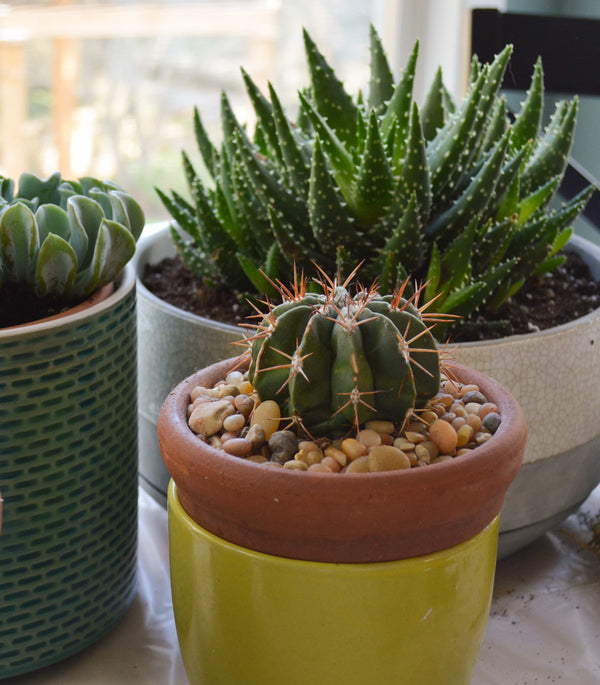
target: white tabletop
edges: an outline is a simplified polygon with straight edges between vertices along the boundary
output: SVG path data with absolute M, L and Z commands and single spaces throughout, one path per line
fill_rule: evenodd
M 571 536 L 586 537 L 578 518 L 574 516 L 556 530 L 498 564 L 494 594 L 486 635 L 471 685 L 528 685 L 551 683 L 563 685 L 594 685 L 600 683 L 600 559 L 577 543 Z M 178 648 L 170 595 L 166 511 L 140 489 L 139 522 L 138 588 L 132 605 L 118 625 L 99 642 L 65 661 L 11 680 L 14 685 L 188 685 Z M 600 510 L 600 486 L 582 507 L 582 511 L 597 514 Z

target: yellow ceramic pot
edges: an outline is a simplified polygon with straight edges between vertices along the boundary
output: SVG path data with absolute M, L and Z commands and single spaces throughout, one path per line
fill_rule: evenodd
M 466 685 L 470 680 L 485 631 L 493 585 L 498 531 L 498 517 L 474 537 L 453 547 L 419 557 L 390 562 L 337 564 L 281 558 L 239 547 L 209 533 L 193 521 L 180 505 L 175 484 L 169 486 L 169 528 L 172 593 L 180 648 L 191 685 L 367 685 Z

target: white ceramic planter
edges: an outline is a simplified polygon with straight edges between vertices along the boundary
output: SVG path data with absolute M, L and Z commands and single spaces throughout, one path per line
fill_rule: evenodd
M 579 507 L 600 480 L 600 423 L 597 416 L 600 403 L 600 309 L 569 323 L 533 334 L 513 336 L 499 340 L 462 344 L 454 355 L 457 360 L 495 379 L 510 390 L 522 407 L 527 418 L 529 431 L 524 464 L 507 494 L 500 521 L 499 557 L 503 557 L 525 545 L 559 523 Z M 580 237 L 573 236 L 568 246 L 587 262 L 595 279 L 600 280 L 600 247 Z
M 176 254 L 176 249 L 171 239 L 169 228 L 165 227 L 139 241 L 135 261 L 138 296 L 138 357 L 139 469 L 142 486 L 157 500 L 166 505 L 169 476 L 160 454 L 157 436 L 157 418 L 164 399 L 176 384 L 197 370 L 219 360 L 233 356 L 237 352 L 231 343 L 242 338 L 238 326 L 224 324 L 186 312 L 163 301 L 151 293 L 140 281 L 147 263 L 153 264 Z

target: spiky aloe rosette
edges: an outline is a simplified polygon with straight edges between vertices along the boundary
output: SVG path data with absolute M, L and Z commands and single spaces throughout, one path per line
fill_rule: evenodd
M 20 176 L 17 194 L 12 179 L 0 177 L 0 293 L 4 284 L 14 284 L 31 291 L 39 298 L 52 298 L 66 304 L 79 302 L 96 290 L 114 279 L 134 254 L 137 240 L 144 226 L 144 213 L 133 197 L 111 182 L 88 177 L 73 181 L 63 181 L 58 171 L 45 180 L 27 172 Z
M 396 83 L 376 32 L 371 30 L 371 73 L 368 97 L 350 95 L 306 32 L 305 45 L 311 86 L 301 93 L 296 125 L 290 122 L 272 85 L 266 98 L 245 72 L 243 76 L 257 119 L 253 139 L 236 119 L 225 93 L 222 98 L 223 145 L 218 149 L 210 142 L 197 110 L 193 122 L 205 173 L 197 173 L 185 152 L 182 160 L 192 199 L 191 203 L 177 193 L 159 195 L 186 237 L 174 228 L 173 237 L 186 263 L 209 283 L 224 283 L 241 292 L 274 293 L 270 280 L 291 281 L 294 261 L 309 274 L 314 261 L 329 271 L 346 272 L 364 258 L 364 279 L 379 277 L 382 292 L 390 292 L 409 274 L 428 285 L 424 295 L 426 302 L 439 295 L 436 308 L 466 317 L 484 304 L 496 308 L 522 286 L 528 277 L 554 270 L 565 258 L 560 252 L 571 235 L 570 226 L 592 193 L 591 187 L 557 210 L 549 207 L 564 173 L 575 127 L 577 100 L 559 103 L 546 129 L 542 131 L 543 79 L 541 62 L 535 65 L 530 89 L 513 123 L 499 90 L 513 48 L 507 46 L 489 66 L 473 60 L 470 86 L 462 103 L 454 104 L 438 71 L 423 106 L 417 106 L 412 95 L 418 44 Z
M 249 377 L 261 400 L 274 400 L 280 406 L 283 416 L 296 423 L 311 436 L 328 435 L 354 428 L 371 419 L 389 420 L 402 424 L 411 411 L 422 406 L 440 389 L 440 352 L 425 320 L 427 316 L 415 304 L 415 298 L 405 299 L 401 288 L 392 295 L 381 296 L 375 284 L 369 288 L 358 287 L 356 293 L 350 294 L 348 283 L 354 272 L 341 284 L 326 277 L 319 281 L 323 294 L 307 293 L 305 279 L 295 280 L 293 290 L 278 284 L 283 303 L 270 307 L 251 339 L 251 358 Z

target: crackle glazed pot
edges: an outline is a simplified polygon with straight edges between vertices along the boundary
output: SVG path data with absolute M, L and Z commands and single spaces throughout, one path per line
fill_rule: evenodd
M 138 339 L 143 343 L 138 346 L 138 360 L 139 468 L 141 485 L 158 501 L 166 506 L 169 475 L 160 454 L 157 436 L 157 419 L 163 401 L 177 383 L 200 368 L 231 356 L 235 351 L 231 343 L 241 338 L 240 330 L 237 326 L 225 324 L 192 314 L 169 304 L 157 297 L 144 286 L 142 279 L 147 264 L 156 264 L 166 257 L 176 256 L 176 248 L 171 238 L 169 227 L 166 225 L 153 233 L 143 237 L 138 244 L 135 261 L 137 280 L 137 305 Z
M 232 360 L 225 360 L 187 378 L 168 396 L 159 415 L 158 430 L 162 455 L 173 479 L 169 492 L 169 527 L 172 594 L 180 648 L 191 684 L 216 685 L 220 683 L 318 685 L 341 682 L 347 685 L 409 683 L 413 685 L 468 684 L 478 655 L 488 617 L 495 568 L 499 514 L 507 488 L 517 473 L 524 453 L 526 434 L 525 419 L 516 401 L 496 382 L 462 366 L 457 369 L 458 380 L 476 383 L 499 408 L 503 421 L 491 440 L 459 459 L 419 469 L 373 474 L 290 473 L 234 458 L 203 443 L 188 429 L 186 411 L 191 389 L 198 384 L 210 385 L 226 375 Z
M 63 315 L 12 328 L 0 329 L 0 486 L 4 500 L 0 544 L 0 681 L 67 658 L 100 638 L 121 618 L 134 596 L 136 583 L 137 507 L 137 452 L 135 272 L 129 264 L 112 285 Z
M 461 344 L 452 355 L 460 362 L 477 369 L 508 387 L 524 411 L 528 426 L 528 439 L 523 465 L 507 493 L 500 522 L 499 557 L 504 557 L 524 546 L 557 525 L 577 509 L 600 481 L 600 422 L 597 415 L 600 402 L 600 308 L 569 323 L 539 332 L 491 341 Z M 594 278 L 600 281 L 600 248 L 586 239 L 573 235 L 567 249 L 577 252 L 587 264 Z

